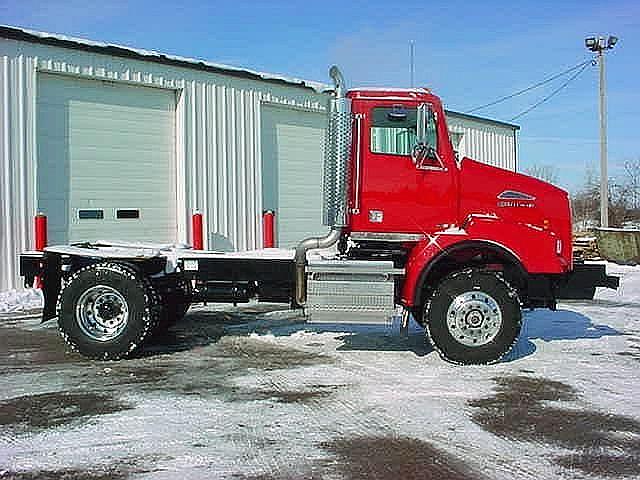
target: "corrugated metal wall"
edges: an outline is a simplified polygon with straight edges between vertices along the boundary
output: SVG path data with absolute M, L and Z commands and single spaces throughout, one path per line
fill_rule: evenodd
M 467 156 L 475 160 L 510 170 L 515 171 L 517 167 L 516 130 L 508 126 L 474 119 L 448 111 L 447 116 L 448 129 L 453 133 L 452 137 L 458 137 L 460 143 L 456 146 L 454 141 L 454 147 L 459 153 L 460 158 Z
M 32 247 L 31 219 L 35 212 L 35 192 L 34 188 L 36 175 L 35 160 L 35 102 L 31 93 L 35 91 L 35 60 L 21 55 L 8 56 L 2 55 L 0 59 L 0 149 L 0 290 L 18 286 L 18 264 L 15 252 Z
M 259 247 L 261 243 L 262 173 L 260 138 L 260 112 L 262 103 L 320 112 L 325 111 L 326 97 L 307 88 L 277 84 L 172 66 L 21 41 L 0 39 L 0 160 L 0 290 L 19 287 L 17 252 L 33 248 L 32 221 L 37 209 L 36 188 L 36 152 L 35 105 L 37 95 L 36 80 L 38 72 L 53 73 L 103 81 L 115 81 L 175 90 L 177 94 L 176 117 L 176 138 L 178 242 L 189 242 L 190 214 L 197 209 L 205 213 L 205 241 L 208 248 L 233 249 L 241 250 Z

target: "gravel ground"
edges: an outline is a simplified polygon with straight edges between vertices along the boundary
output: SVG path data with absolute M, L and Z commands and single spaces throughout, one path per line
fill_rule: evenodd
M 560 304 L 558 312 L 536 311 L 527 313 L 522 336 L 507 360 L 495 366 L 459 367 L 444 363 L 424 341 L 422 331 L 414 325 L 407 339 L 400 336 L 397 328 L 307 325 L 294 314 L 269 305 L 227 309 L 196 307 L 186 318 L 132 361 L 90 362 L 67 351 L 53 323 L 40 325 L 35 311 L 0 317 L 0 479 L 173 479 L 177 478 L 280 479 L 441 479 L 640 478 L 640 268 L 614 267 L 623 278 L 619 292 L 599 291 L 595 302 Z

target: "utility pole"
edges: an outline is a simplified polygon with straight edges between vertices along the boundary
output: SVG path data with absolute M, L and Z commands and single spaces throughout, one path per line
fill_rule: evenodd
M 414 86 L 414 42 L 412 39 L 410 42 L 410 87 L 413 88 Z
M 600 190 L 601 200 L 601 227 L 608 227 L 608 170 L 607 147 L 607 126 L 606 103 L 606 93 L 605 56 L 600 49 L 598 53 L 599 73 L 599 109 L 600 131 L 600 158 L 601 180 Z
M 619 39 L 614 36 L 609 36 L 605 39 L 604 35 L 599 37 L 589 37 L 585 39 L 585 46 L 590 50 L 597 53 L 597 60 L 599 67 L 599 110 L 600 134 L 600 226 L 605 228 L 609 226 L 608 217 L 608 183 L 607 160 L 607 123 L 606 100 L 606 83 L 605 60 L 605 51 L 612 49 Z

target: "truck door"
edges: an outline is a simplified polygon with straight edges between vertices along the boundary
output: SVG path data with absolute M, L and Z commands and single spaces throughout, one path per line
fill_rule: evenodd
M 418 103 L 404 104 L 390 102 L 370 101 L 353 105 L 356 116 L 354 132 L 354 160 L 351 231 L 406 234 L 422 234 L 436 231 L 446 225 L 455 223 L 455 214 L 457 210 L 454 179 L 455 161 L 450 161 L 450 146 L 442 141 L 442 131 L 446 136 L 446 124 L 429 105 L 424 104 L 422 117 L 424 124 L 418 132 Z M 422 145 L 418 145 L 418 134 L 422 135 Z

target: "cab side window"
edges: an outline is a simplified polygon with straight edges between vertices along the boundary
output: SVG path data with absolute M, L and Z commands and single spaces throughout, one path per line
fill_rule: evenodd
M 417 112 L 417 108 L 407 108 L 401 105 L 390 107 L 377 107 L 372 109 L 371 137 L 371 149 L 372 153 L 409 156 L 416 142 L 416 132 Z
M 399 105 L 391 107 L 379 107 L 373 108 L 372 114 L 371 137 L 371 152 L 393 155 L 410 156 L 417 139 L 416 125 L 417 121 L 417 109 Z M 437 151 L 438 145 L 436 122 L 434 113 L 430 110 L 427 117 L 426 132 L 427 144 Z

